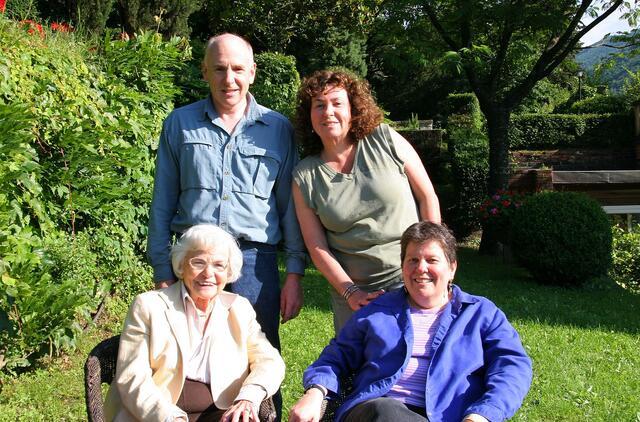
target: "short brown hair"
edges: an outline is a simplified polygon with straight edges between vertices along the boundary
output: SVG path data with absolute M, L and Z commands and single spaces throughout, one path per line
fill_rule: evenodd
M 317 95 L 323 92 L 330 86 L 344 88 L 347 93 L 351 108 L 351 125 L 349 133 L 354 143 L 358 141 L 371 133 L 383 121 L 383 113 L 376 103 L 371 93 L 368 83 L 350 72 L 339 70 L 321 70 L 304 79 L 298 93 L 298 105 L 296 113 L 296 129 L 298 137 L 298 142 L 303 151 L 303 155 L 310 155 L 319 153 L 322 149 L 322 144 L 320 138 L 313 130 L 310 116 L 312 99 Z
M 436 241 L 442 248 L 446 257 L 450 264 L 457 261 L 456 240 L 452 232 L 444 223 L 440 224 L 427 221 L 420 221 L 409 226 L 402 235 L 401 240 L 401 262 L 404 262 L 407 248 L 409 243 L 416 243 L 421 244 L 433 241 Z

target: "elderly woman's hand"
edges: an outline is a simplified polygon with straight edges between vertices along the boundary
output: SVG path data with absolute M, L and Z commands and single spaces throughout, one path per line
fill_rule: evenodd
M 255 405 L 251 401 L 245 400 L 238 400 L 224 413 L 221 419 L 221 422 L 240 422 L 259 421 L 257 410 Z

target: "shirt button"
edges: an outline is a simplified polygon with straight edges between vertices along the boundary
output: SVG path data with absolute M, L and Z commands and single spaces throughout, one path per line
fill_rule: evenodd
M 222 199 L 226 201 L 227 199 L 228 201 L 229 197 L 226 193 L 225 195 L 223 195 Z
M 224 175 L 228 175 L 231 173 L 227 170 L 225 170 L 224 173 Z
M 232 145 L 231 144 L 227 144 L 226 149 L 231 149 L 232 147 Z

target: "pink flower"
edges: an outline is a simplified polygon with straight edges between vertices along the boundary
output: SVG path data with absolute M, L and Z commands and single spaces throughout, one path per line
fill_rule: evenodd
M 498 214 L 498 212 L 499 212 L 497 208 L 492 208 L 490 211 L 491 214 L 494 215 Z
M 0 0 L 0 13 L 4 13 L 6 8 L 6 0 Z
M 501 196 L 498 194 L 494 194 L 492 197 L 492 199 L 497 201 L 501 199 Z

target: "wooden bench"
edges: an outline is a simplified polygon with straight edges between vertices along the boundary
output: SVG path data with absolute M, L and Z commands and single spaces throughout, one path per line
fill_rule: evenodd
M 607 214 L 615 214 L 626 215 L 628 230 L 632 227 L 633 215 L 640 214 L 640 170 L 615 170 L 611 171 L 552 171 L 552 181 L 554 190 L 565 191 L 577 191 L 584 192 L 598 201 Z

